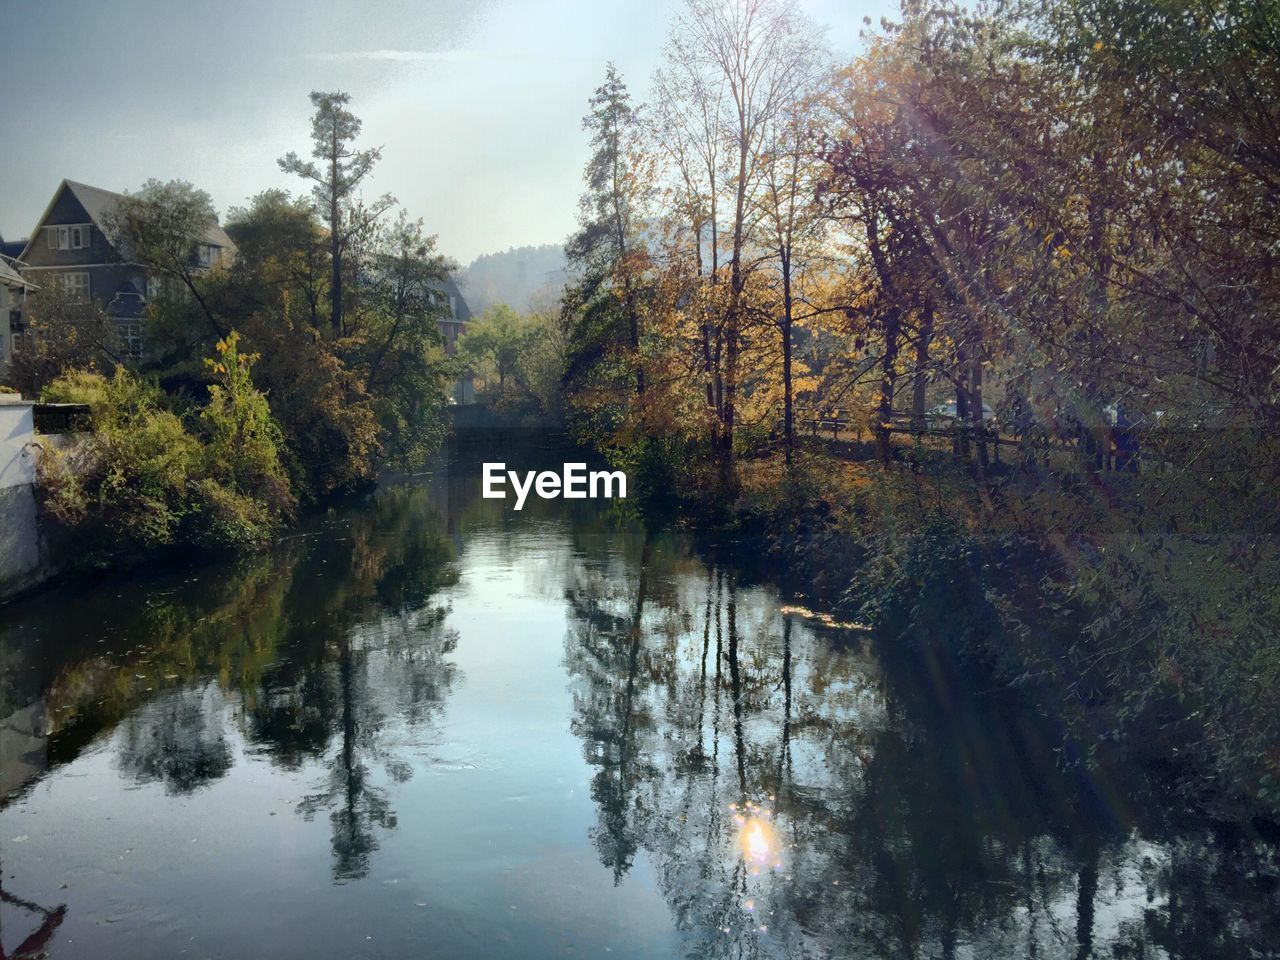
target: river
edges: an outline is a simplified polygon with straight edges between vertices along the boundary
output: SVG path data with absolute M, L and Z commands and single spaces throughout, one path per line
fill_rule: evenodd
M 481 500 L 477 458 L 456 454 L 422 477 L 316 517 L 265 554 L 54 589 L 0 611 L 0 957 L 109 958 L 612 958 L 697 957 L 1237 958 L 1278 955 L 1277 847 L 1251 830 L 1195 821 L 1119 773 L 1072 763 L 1073 748 L 1045 721 L 986 692 L 940 683 L 927 664 L 887 664 L 864 632 L 799 607 L 674 529 L 650 529 L 616 503 Z M 493 456 L 528 469 L 559 454 L 531 448 Z

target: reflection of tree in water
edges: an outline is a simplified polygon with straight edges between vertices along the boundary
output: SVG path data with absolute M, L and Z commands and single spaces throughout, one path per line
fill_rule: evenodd
M 1183 957 L 1274 956 L 1279 911 L 1251 912 L 1248 904 L 1278 906 L 1275 890 L 1241 890 L 1251 876 L 1276 877 L 1276 847 L 1245 835 L 1232 846 L 1241 866 L 1211 852 L 1223 838 L 1175 834 L 1171 825 L 1148 821 L 1139 830 L 1115 783 L 1100 771 L 1066 774 L 1060 768 L 1057 731 L 1004 704 L 973 696 L 925 665 L 916 678 L 894 666 L 891 683 L 864 647 L 841 648 L 837 633 L 779 613 L 766 591 L 741 589 L 729 572 L 700 570 L 685 556 L 647 538 L 621 568 L 584 561 L 566 593 L 571 620 L 565 659 L 575 679 L 573 731 L 582 739 L 600 819 L 591 834 L 602 861 L 621 883 L 641 849 L 650 856 L 690 957 L 813 956 L 846 957 Z
M 389 786 L 409 779 L 413 765 L 395 749 L 407 729 L 437 720 L 454 678 L 454 667 L 445 659 L 455 646 L 457 636 L 443 627 L 447 609 L 428 605 L 432 596 L 455 579 L 450 545 L 441 537 L 432 514 L 399 502 L 404 496 L 424 496 L 425 490 L 407 490 L 384 494 L 340 536 L 323 538 L 307 558 L 305 574 L 284 604 L 300 631 L 294 654 L 269 670 L 247 720 L 253 739 L 280 764 L 293 768 L 308 760 L 321 760 L 328 769 L 323 783 L 297 805 L 307 819 L 327 809 L 331 820 L 335 880 L 359 879 L 368 873 L 371 855 L 378 847 L 376 831 L 394 829 L 397 817 L 390 803 Z
M 290 539 L 271 552 L 142 587 L 135 605 L 122 604 L 118 587 L 87 598 L 80 621 L 51 609 L 45 648 L 65 652 L 65 660 L 42 665 L 54 718 L 49 756 L 68 760 L 101 729 L 117 725 L 116 762 L 122 775 L 144 783 L 159 782 L 171 793 L 188 793 L 217 781 L 231 770 L 234 757 L 228 725 L 239 722 L 249 748 L 283 768 L 299 770 L 320 762 L 326 777 L 298 806 L 307 817 L 327 810 L 333 823 L 334 878 L 347 879 L 365 875 L 378 830 L 395 827 L 388 788 L 409 777 L 413 767 L 398 747 L 413 729 L 437 721 L 455 676 L 446 658 L 457 639 L 443 624 L 448 611 L 432 599 L 456 579 L 453 551 L 421 487 L 381 490 L 364 507 L 325 521 L 320 530 Z M 92 633 L 95 621 L 120 625 L 109 639 Z M 100 641 L 87 646 L 73 639 L 83 632 Z M 137 611 L 132 619 L 120 617 L 121 607 Z
M 572 730 L 586 742 L 588 761 L 599 768 L 590 787 L 601 818 L 591 837 L 605 864 L 613 870 L 616 884 L 631 867 L 638 842 L 630 824 L 632 810 L 641 802 L 634 787 L 654 771 L 637 769 L 636 729 L 650 724 L 647 718 L 636 715 L 643 696 L 640 689 L 649 683 L 648 663 L 641 663 L 642 634 L 640 625 L 646 598 L 650 544 L 646 538 L 639 560 L 633 602 L 628 610 L 618 610 L 618 598 L 602 594 L 603 581 L 597 580 L 592 591 L 571 595 L 570 602 L 575 605 L 576 644 L 571 647 L 572 669 L 588 680 L 575 691 L 575 715 Z
M 215 684 L 209 683 L 166 691 L 133 712 L 120 725 L 116 762 L 122 774 L 140 783 L 161 782 L 170 794 L 187 794 L 224 776 L 232 766 L 232 755 L 224 728 L 226 708 L 224 697 Z
M 336 702 L 334 749 L 325 762 L 329 772 L 319 790 L 300 801 L 297 808 L 308 820 L 324 809 L 331 813 L 334 880 L 358 879 L 368 874 L 371 854 L 378 848 L 375 828 L 387 830 L 396 827 L 396 815 L 390 804 L 387 786 L 376 782 L 379 769 L 390 783 L 403 783 L 412 776 L 412 764 L 396 751 L 396 737 L 388 732 L 395 725 L 412 727 L 438 719 L 456 672 L 444 657 L 454 649 L 457 636 L 443 628 L 444 609 L 400 623 L 384 623 L 340 641 L 335 662 L 324 664 L 333 689 L 328 702 Z

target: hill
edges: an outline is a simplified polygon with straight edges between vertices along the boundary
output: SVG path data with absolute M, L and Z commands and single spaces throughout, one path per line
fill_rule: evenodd
M 458 280 L 472 313 L 478 315 L 494 303 L 506 303 L 520 312 L 528 311 L 546 296 L 557 296 L 566 279 L 566 262 L 563 248 L 559 243 L 520 247 L 478 257 L 469 265 L 458 272 Z

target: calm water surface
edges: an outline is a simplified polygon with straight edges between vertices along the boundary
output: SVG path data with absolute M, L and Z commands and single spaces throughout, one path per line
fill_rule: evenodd
M 754 957 L 1276 957 L 1280 938 L 1276 848 L 1252 833 L 1173 819 L 1159 802 L 1103 770 L 1067 775 L 1063 743 L 1050 726 L 999 706 L 928 669 L 881 664 L 862 633 L 816 618 L 670 532 L 651 531 L 604 505 L 531 502 L 521 514 L 479 497 L 479 468 L 456 461 L 431 476 L 326 515 L 263 556 L 46 594 L 0 612 L 0 958 Z

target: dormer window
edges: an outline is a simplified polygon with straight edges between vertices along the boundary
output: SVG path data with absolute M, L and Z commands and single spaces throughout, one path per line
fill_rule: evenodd
M 60 250 L 75 250 L 88 248 L 91 244 L 91 225 L 87 224 L 51 226 L 46 228 L 47 240 L 49 249 Z
M 217 262 L 220 251 L 219 247 L 215 245 L 203 244 L 199 246 L 198 254 L 200 266 L 209 267 L 214 266 Z

